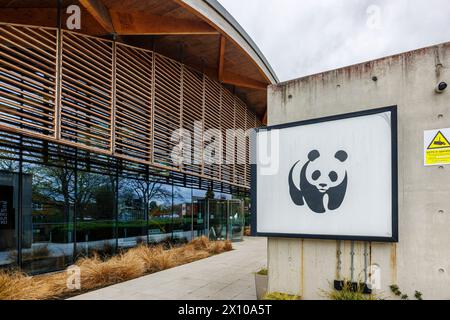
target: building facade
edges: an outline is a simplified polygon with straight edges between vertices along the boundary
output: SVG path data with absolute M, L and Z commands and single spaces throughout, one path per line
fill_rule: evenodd
M 110 253 L 142 243 L 157 243 L 163 241 L 185 241 L 205 234 L 213 239 L 241 239 L 248 210 L 248 191 L 250 179 L 248 135 L 251 129 L 263 125 L 266 105 L 266 86 L 278 81 L 264 58 L 251 40 L 228 13 L 215 1 L 82 1 L 0 1 L 0 267 L 21 267 L 25 272 L 36 273 L 62 269 L 80 256 L 96 252 Z
M 390 290 L 390 285 L 395 285 L 412 300 L 416 291 L 421 292 L 424 299 L 450 299 L 450 251 L 448 247 L 450 236 L 448 229 L 450 222 L 450 176 L 448 166 L 424 166 L 424 131 L 449 128 L 450 104 L 449 91 L 436 92 L 437 85 L 450 80 L 450 43 L 439 45 L 340 69 L 309 76 L 269 87 L 269 124 L 273 125 L 373 109 L 396 105 L 398 113 L 398 191 L 399 211 L 398 215 L 399 243 L 386 243 L 349 241 L 286 239 L 270 238 L 268 244 L 269 290 L 285 292 L 300 295 L 305 299 L 325 299 L 324 291 L 331 291 L 334 279 L 373 284 L 374 293 L 385 299 L 397 298 Z

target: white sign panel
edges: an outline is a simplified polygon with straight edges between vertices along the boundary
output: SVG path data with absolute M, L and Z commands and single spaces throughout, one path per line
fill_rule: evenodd
M 252 186 L 254 215 L 257 235 L 279 237 L 291 237 L 329 239 L 339 239 L 394 242 L 398 241 L 397 220 L 397 124 L 396 106 L 381 109 L 258 129 L 256 135 L 256 163 L 253 167 L 254 178 Z

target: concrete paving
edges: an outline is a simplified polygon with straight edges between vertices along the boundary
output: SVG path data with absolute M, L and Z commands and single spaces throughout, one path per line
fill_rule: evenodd
M 234 250 L 202 260 L 153 274 L 98 290 L 72 298 L 79 300 L 187 300 L 256 300 L 256 296 L 254 280 L 254 273 L 267 264 L 267 238 L 246 238 L 243 242 L 233 244 Z

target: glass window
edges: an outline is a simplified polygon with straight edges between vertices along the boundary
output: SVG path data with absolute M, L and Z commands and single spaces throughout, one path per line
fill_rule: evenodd
M 193 218 L 192 195 L 192 189 L 190 188 L 174 187 L 173 202 L 173 238 L 175 241 L 186 242 L 193 240 Z
M 228 212 L 228 222 L 229 226 L 228 228 L 229 232 L 228 239 L 232 241 L 243 241 L 245 223 L 244 208 L 244 201 L 239 199 L 233 200 L 227 200 Z
M 77 222 L 76 229 L 77 251 L 77 255 L 88 255 L 95 252 L 104 255 L 109 255 L 114 254 L 116 250 L 115 213 L 115 193 L 116 179 L 114 175 L 109 175 L 105 173 L 95 173 L 78 170 L 77 175 L 77 190 L 75 203 L 77 210 Z
M 207 191 L 192 189 L 192 203 L 193 219 L 193 223 L 194 237 L 199 237 L 208 235 L 207 234 L 207 203 L 206 197 Z
M 135 179 L 119 178 L 119 184 L 118 207 L 118 244 L 119 248 L 128 248 L 133 247 L 141 243 L 147 243 L 147 209 L 149 201 L 148 196 L 149 185 L 145 177 L 141 179 Z
M 149 243 L 158 243 L 172 238 L 172 223 L 173 217 L 172 213 L 173 189 L 172 185 L 163 184 L 157 181 L 150 180 L 149 185 L 149 212 L 148 233 Z
M 18 223 L 19 211 L 19 163 L 15 161 L 11 160 L 0 159 L 0 268 L 12 267 L 16 266 L 18 261 L 17 248 Z
M 251 236 L 251 231 L 252 233 L 251 226 L 252 222 L 251 203 L 251 198 L 247 197 L 244 197 L 244 210 L 245 224 L 244 235 L 247 236 Z
M 73 262 L 73 222 L 75 191 L 75 173 L 73 169 L 68 168 L 63 160 L 59 163 L 54 163 L 55 166 L 36 164 L 23 163 L 22 188 L 22 269 L 29 273 L 40 273 L 62 269 Z

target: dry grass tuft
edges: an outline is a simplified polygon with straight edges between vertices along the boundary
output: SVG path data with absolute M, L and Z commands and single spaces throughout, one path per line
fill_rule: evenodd
M 134 249 L 130 250 L 130 254 L 133 254 L 137 256 L 144 262 L 143 265 L 146 273 L 153 273 L 168 269 L 173 267 L 177 265 L 177 262 L 175 258 L 174 251 L 175 249 L 164 250 L 163 246 L 149 247 L 145 246 L 141 246 Z
M 2 270 L 0 273 L 0 300 L 30 300 L 49 299 L 56 298 L 53 286 L 45 281 L 36 277 L 31 277 L 19 271 L 8 271 Z
M 191 245 L 197 250 L 205 250 L 209 247 L 211 242 L 207 237 L 203 236 L 198 238 L 197 238 L 192 241 L 191 241 L 190 245 Z
M 222 252 L 229 251 L 232 249 L 232 246 L 230 241 L 220 241 L 218 242 L 210 242 L 209 245 L 208 251 L 212 254 L 218 254 Z
M 232 244 L 228 241 L 211 242 L 205 237 L 201 237 L 183 246 L 166 249 L 163 245 L 153 246 L 141 245 L 104 261 L 97 253 L 92 257 L 79 259 L 76 264 L 81 270 L 81 290 L 71 290 L 67 288 L 67 276 L 66 272 L 31 277 L 18 271 L 0 271 L 0 300 L 29 300 L 60 299 L 136 278 L 148 274 L 157 272 L 209 257 L 213 255 L 232 250 Z
M 97 255 L 91 258 L 82 258 L 77 263 L 81 270 L 81 281 L 83 290 L 90 290 L 95 288 L 102 287 L 132 279 L 139 277 L 145 273 L 145 269 L 144 265 L 137 255 L 130 251 L 123 253 L 104 261 Z

